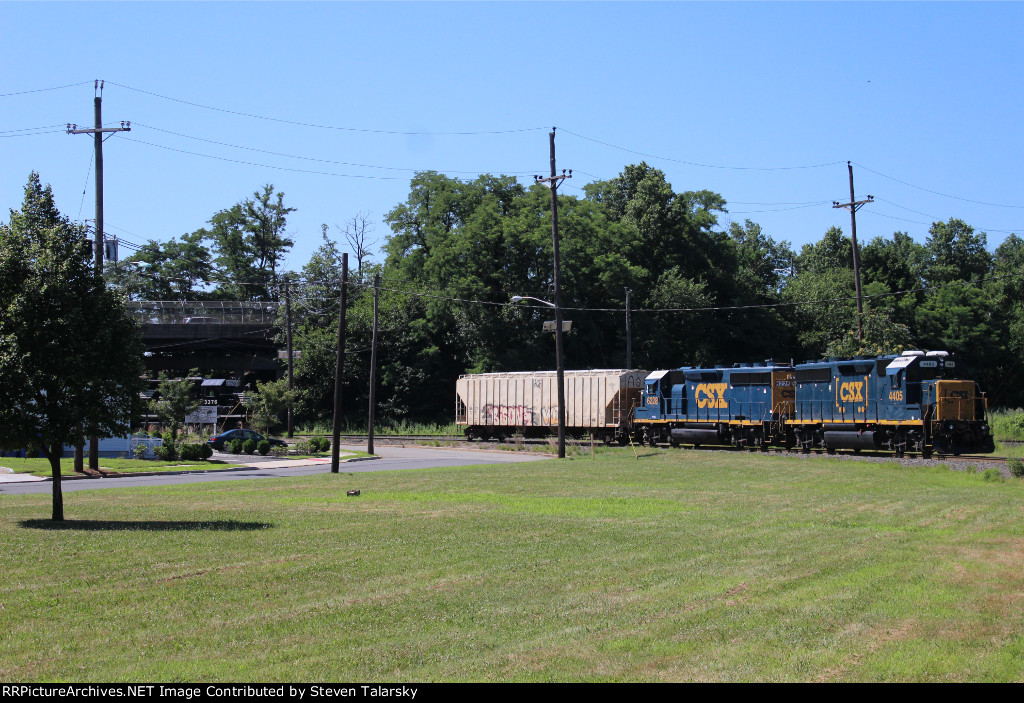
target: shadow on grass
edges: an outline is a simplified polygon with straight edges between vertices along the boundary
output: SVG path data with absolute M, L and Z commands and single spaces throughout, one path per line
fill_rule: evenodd
M 70 531 L 151 531 L 157 532 L 168 531 L 247 531 L 268 529 L 274 526 L 270 523 L 227 520 L 193 521 L 120 521 L 98 520 L 74 520 L 54 521 L 46 519 L 27 519 L 20 522 L 21 527 L 32 529 Z

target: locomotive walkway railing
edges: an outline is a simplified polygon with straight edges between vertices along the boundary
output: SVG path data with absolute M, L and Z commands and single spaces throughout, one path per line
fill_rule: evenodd
M 277 322 L 280 303 L 272 302 L 198 301 L 129 301 L 126 305 L 127 312 L 141 324 L 262 324 L 273 325 Z

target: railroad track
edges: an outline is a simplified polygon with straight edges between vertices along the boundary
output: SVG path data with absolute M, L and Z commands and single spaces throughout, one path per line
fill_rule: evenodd
M 375 435 L 374 443 L 403 442 L 428 442 L 435 441 L 481 447 L 494 446 L 512 443 L 507 440 L 502 442 L 493 439 L 487 440 L 467 440 L 464 436 L 456 435 Z M 1006 463 L 1011 457 L 987 455 L 950 455 L 934 453 L 930 461 L 966 461 L 984 463 Z M 893 452 L 876 452 L 844 450 L 829 455 L 826 449 L 812 450 L 812 455 L 829 456 L 856 457 L 875 459 L 881 458 L 900 459 Z M 726 446 L 680 447 L 682 451 L 706 449 L 710 450 L 743 452 L 757 452 L 748 448 Z M 368 437 L 364 435 L 341 435 L 341 442 L 353 444 L 366 444 Z M 600 440 L 580 439 L 566 439 L 566 445 L 588 446 L 592 443 L 596 446 L 604 444 Z M 800 454 L 799 450 L 776 447 L 770 447 L 767 453 L 783 456 Z M 531 445 L 546 444 L 551 442 L 552 438 L 520 438 L 512 440 Z M 920 454 L 907 454 L 901 458 L 921 459 Z M 657 448 L 666 449 L 671 448 L 670 443 L 658 444 Z M 649 445 L 636 444 L 637 447 Z

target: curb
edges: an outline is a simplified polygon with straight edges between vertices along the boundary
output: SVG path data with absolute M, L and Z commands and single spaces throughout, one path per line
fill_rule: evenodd
M 255 469 L 261 468 L 260 464 L 249 464 L 228 468 L 193 469 L 176 471 L 161 471 L 119 472 L 104 476 L 95 476 L 76 474 L 62 475 L 61 481 L 74 480 L 101 480 L 105 478 L 137 477 L 171 475 L 178 475 L 194 473 L 216 473 Z M 378 460 L 381 456 L 369 456 L 367 457 L 352 457 L 347 459 L 339 460 L 339 464 L 359 461 Z M 325 463 L 324 461 L 307 464 L 302 464 L 297 466 L 313 466 Z M 52 482 L 53 476 L 35 477 L 39 479 Z M 10 483 L 25 482 L 32 482 L 31 478 L 27 481 L 10 481 Z M 274 467 L 278 468 L 289 468 L 287 467 Z

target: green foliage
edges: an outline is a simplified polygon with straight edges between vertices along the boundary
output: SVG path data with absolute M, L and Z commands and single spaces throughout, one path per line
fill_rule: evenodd
M 226 445 L 230 453 L 237 454 L 241 454 L 243 451 L 243 440 L 239 439 L 231 439 Z
M 53 466 L 53 520 L 64 519 L 59 464 L 64 445 L 83 442 L 86 434 L 102 437 L 121 436 L 130 432 L 133 414 L 141 410 L 137 394 L 144 388 L 141 339 L 137 325 L 125 315 L 122 298 L 106 288 L 101 276 L 96 275 L 85 241 L 87 231 L 58 213 L 50 187 L 42 187 L 37 173 L 30 176 L 21 210 L 11 210 L 9 223 L 0 224 L 0 446 L 37 446 Z
M 1004 480 L 999 471 L 993 468 L 989 468 L 984 470 L 981 474 L 982 480 L 985 482 L 1000 482 Z
M 180 459 L 187 461 L 196 461 L 204 459 L 204 449 L 207 445 L 204 443 L 191 443 L 179 445 Z
M 275 193 L 273 185 L 268 184 L 260 191 L 255 192 L 253 197 L 215 214 L 210 221 L 210 230 L 200 229 L 193 235 L 211 241 L 216 255 L 214 261 L 225 281 L 216 291 L 215 296 L 236 300 L 277 300 L 277 292 L 268 285 L 276 281 L 278 268 L 294 241 L 286 234 L 287 215 L 295 210 L 283 205 L 284 193 Z
M 151 240 L 133 255 L 119 262 L 108 262 L 105 266 L 104 275 L 108 284 L 117 287 L 131 300 L 163 301 L 168 300 L 200 300 L 210 297 L 201 285 L 211 278 L 212 267 L 210 250 L 203 244 L 203 235 L 201 231 L 163 242 Z
M 163 425 L 170 428 L 170 432 L 164 434 L 164 442 L 176 440 L 178 431 L 184 424 L 186 416 L 196 410 L 200 404 L 200 400 L 194 396 L 196 381 L 192 380 L 199 375 L 198 369 L 193 369 L 188 373 L 191 378 L 171 379 L 163 371 L 159 375 L 159 383 L 153 400 L 150 401 L 150 410 L 157 415 Z
M 201 451 L 200 458 L 204 460 L 210 459 L 213 454 L 213 448 L 206 442 L 201 443 Z
M 257 448 L 257 444 L 256 440 L 252 439 L 247 439 L 242 442 L 241 453 L 247 454 L 251 454 L 255 453 Z
M 1006 409 L 990 413 L 991 432 L 996 440 L 1024 441 L 1024 410 L 1018 409 Z
M 1024 462 L 1019 459 L 1010 459 L 1008 462 L 1008 468 L 1012 476 L 1018 478 L 1024 478 Z
M 267 439 L 261 440 L 257 443 L 256 450 L 260 455 L 265 456 L 269 453 L 270 449 L 270 442 Z
M 154 447 L 154 453 L 159 460 L 166 461 L 173 461 L 178 459 L 177 447 L 172 443 L 170 444 L 165 444 L 160 446 Z
M 945 283 L 953 281 L 970 281 L 984 277 L 988 273 L 992 260 L 992 255 L 986 250 L 987 238 L 984 232 L 976 234 L 971 226 L 959 219 L 952 218 L 947 222 L 936 222 L 932 224 L 926 244 L 929 256 L 925 269 L 925 278 L 931 283 Z
M 286 378 L 271 382 L 258 382 L 255 390 L 246 394 L 244 404 L 249 412 L 248 421 L 251 427 L 264 434 L 269 434 L 272 429 L 281 424 L 280 416 L 294 400 L 295 392 L 288 390 Z

